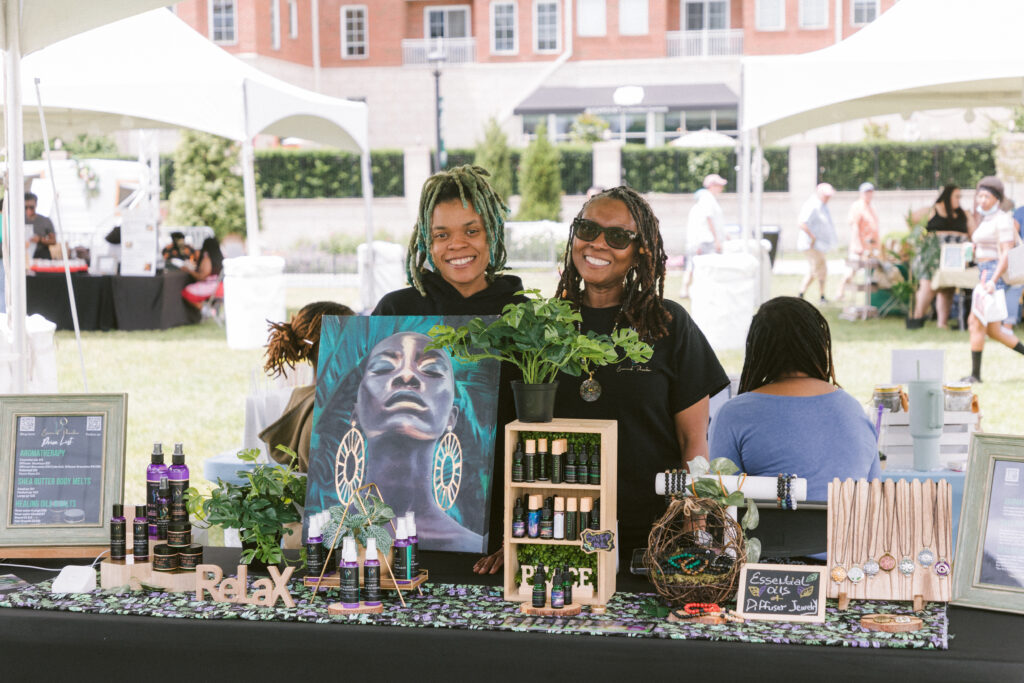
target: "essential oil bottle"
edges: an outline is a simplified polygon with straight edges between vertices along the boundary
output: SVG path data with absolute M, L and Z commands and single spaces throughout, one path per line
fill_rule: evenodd
M 147 517 L 147 505 L 135 505 L 135 516 L 133 522 L 133 555 L 135 563 L 150 562 L 149 545 L 149 527 Z
M 590 497 L 584 497 L 580 499 L 580 515 L 579 528 L 581 532 L 590 528 L 590 519 L 593 503 L 593 499 Z
M 110 522 L 110 558 L 113 560 L 123 561 L 126 556 L 126 540 L 127 534 L 123 503 L 116 503 L 112 505 L 112 516 Z
M 538 538 L 540 535 L 541 513 L 541 495 L 532 495 L 529 498 L 528 509 L 527 535 L 531 538 Z
M 540 538 L 545 539 L 553 539 L 553 522 L 554 510 L 553 497 L 546 497 L 544 501 L 541 514 L 540 529 Z
M 548 481 L 550 477 L 549 470 L 550 462 L 549 464 L 548 441 L 546 438 L 539 438 L 537 441 L 537 473 L 536 471 L 537 480 L 544 481 Z
M 572 541 L 578 540 L 578 529 L 579 531 L 577 512 L 577 498 L 571 497 L 566 500 L 565 531 L 565 539 Z
M 600 485 L 601 481 L 599 446 L 595 445 L 593 451 L 590 461 L 588 483 L 592 485 Z
M 172 457 L 172 464 L 168 470 L 168 478 L 170 485 L 170 521 L 188 521 L 188 514 L 186 506 L 185 494 L 189 487 L 189 470 L 185 463 L 185 456 L 182 443 L 176 443 Z
M 306 545 L 307 576 L 319 578 L 324 570 L 324 551 L 321 525 L 319 514 L 314 514 L 310 519 Z
M 567 483 L 573 484 L 577 483 L 577 473 L 576 456 L 573 444 L 569 443 L 565 457 L 564 474 L 564 482 Z
M 512 471 L 511 476 L 513 482 L 524 482 L 524 458 L 522 444 L 517 442 L 513 457 Z
M 512 536 L 516 538 L 521 538 L 526 536 L 526 524 L 525 513 L 521 499 L 516 496 L 513 513 L 512 528 Z
M 572 604 L 573 600 L 573 575 L 566 565 L 562 567 L 563 590 L 563 598 L 566 605 Z
M 532 439 L 527 439 L 525 443 L 524 466 L 524 474 L 526 482 L 532 482 L 536 481 L 536 442 Z
M 564 594 L 564 588 L 562 575 L 556 570 L 553 576 L 553 580 L 550 592 L 550 605 L 552 609 L 561 609 L 565 607 Z
M 406 519 L 404 516 L 398 518 L 396 525 L 396 538 L 393 547 L 393 557 L 392 568 L 395 575 L 396 582 L 405 583 L 409 583 L 413 577 L 411 571 L 411 551 L 408 536 Z
M 557 540 L 564 540 L 565 536 L 565 498 L 557 495 L 554 500 L 553 538 Z
M 343 543 L 342 560 L 340 574 L 340 593 L 342 607 L 352 609 L 359 607 L 359 566 L 355 538 L 350 536 L 346 536 Z
M 546 606 L 547 600 L 546 576 L 543 564 L 538 564 L 536 570 L 534 577 L 534 583 L 532 595 L 532 605 L 536 608 L 542 608 Z
M 168 469 L 164 462 L 164 455 L 162 449 L 162 443 L 154 443 L 150 464 L 147 468 L 146 476 L 147 504 L 147 517 L 149 525 L 149 537 L 156 540 L 158 536 L 157 523 L 157 509 L 161 477 L 167 477 Z
M 158 492 L 157 515 L 157 539 L 163 541 L 167 541 L 167 534 L 170 517 L 170 495 L 169 482 L 167 476 L 163 476 L 160 481 Z
M 581 446 L 577 462 L 576 471 L 577 483 L 582 484 L 589 484 L 589 479 L 588 456 L 587 446 L 585 444 Z
M 418 560 L 418 539 L 415 518 L 415 512 L 411 511 L 407 511 L 406 516 L 406 525 L 408 536 L 410 551 L 410 576 L 414 579 L 418 576 L 420 568 Z
M 600 529 L 600 499 L 594 499 L 588 528 L 595 531 Z
M 551 482 L 555 484 L 559 484 L 563 483 L 563 473 L 564 465 L 563 461 L 564 445 L 563 440 L 559 439 L 552 442 L 551 455 Z
M 377 606 L 381 604 L 380 576 L 380 564 L 376 544 L 376 539 L 371 537 L 367 539 L 365 560 L 363 566 L 363 602 L 368 606 Z

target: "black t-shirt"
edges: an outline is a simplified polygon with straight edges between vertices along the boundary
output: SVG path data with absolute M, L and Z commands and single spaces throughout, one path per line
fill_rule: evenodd
M 372 315 L 420 315 L 471 316 L 500 315 L 505 304 L 525 302 L 525 297 L 515 293 L 524 289 L 521 278 L 511 275 L 498 275 L 485 290 L 464 298 L 452 285 L 432 271 L 423 271 L 421 278 L 427 297 L 412 287 L 394 291 L 385 295 L 373 311 Z M 503 362 L 500 371 L 494 455 L 491 502 L 488 527 L 489 533 L 488 544 L 491 551 L 500 549 L 503 538 L 503 529 L 504 425 L 516 419 L 511 381 L 521 380 L 521 372 L 515 367 Z
M 645 547 L 652 524 L 664 511 L 663 501 L 654 493 L 655 473 L 682 467 L 682 456 L 675 428 L 675 415 L 707 396 L 714 395 L 729 384 L 729 379 L 703 334 L 686 311 L 676 302 L 665 300 L 664 304 L 672 316 L 668 335 L 653 343 L 653 356 L 648 363 L 634 366 L 630 361 L 597 369 L 594 374 L 602 389 L 600 398 L 591 403 L 583 401 L 578 391 L 583 378 L 560 374 L 555 410 L 555 417 L 618 420 L 618 469 L 617 502 L 621 556 L 628 564 L 632 548 Z M 611 334 L 620 306 L 596 309 L 583 306 L 581 310 L 583 331 Z

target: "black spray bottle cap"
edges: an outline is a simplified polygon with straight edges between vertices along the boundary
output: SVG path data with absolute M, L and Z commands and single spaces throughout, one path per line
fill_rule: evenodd
M 169 481 L 166 476 L 162 476 L 160 479 L 159 489 L 160 495 L 165 496 L 169 493 Z
M 124 511 L 123 504 L 119 503 L 114 503 L 112 506 L 112 517 L 116 518 L 124 516 Z
M 164 455 L 162 449 L 162 443 L 156 442 L 158 443 L 154 443 L 153 450 L 151 457 L 151 464 L 164 464 Z
M 174 451 L 172 455 L 172 464 L 177 465 L 183 465 L 185 462 L 185 455 L 183 451 L 183 443 L 176 443 L 174 447 Z
M 143 518 L 143 519 L 147 517 L 147 505 L 135 505 L 135 517 L 138 518 Z

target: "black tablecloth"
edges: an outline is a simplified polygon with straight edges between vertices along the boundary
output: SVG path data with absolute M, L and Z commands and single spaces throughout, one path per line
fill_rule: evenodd
M 197 680 L 269 680 L 276 676 L 363 677 L 373 680 L 555 680 L 566 681 L 688 679 L 698 676 L 707 681 L 902 680 L 927 681 L 1016 681 L 1024 677 L 1024 649 L 1015 642 L 1024 630 L 1023 616 L 950 607 L 949 615 L 952 639 L 946 651 L 881 649 L 574 636 L 531 633 L 215 620 L 178 619 L 87 614 L 0 608 L 0 661 L 5 678 L 42 680 L 65 674 L 68 680 L 95 680 L 130 672 L 147 680 L 181 680 L 182 674 Z M 498 585 L 501 575 L 479 578 L 469 572 L 473 556 L 424 552 L 421 556 L 433 580 Z M 232 567 L 238 550 L 207 548 L 204 559 Z M 646 591 L 650 588 L 642 579 L 620 573 L 618 590 Z M 33 581 L 50 577 L 31 570 L 1 569 Z
M 199 322 L 200 313 L 181 298 L 181 290 L 191 281 L 188 275 L 180 271 L 169 271 L 154 277 L 72 275 L 80 330 L 127 330 L 162 329 Z M 74 329 L 66 282 L 64 274 L 39 273 L 26 278 L 27 310 L 29 314 L 37 313 L 56 323 L 58 330 Z

